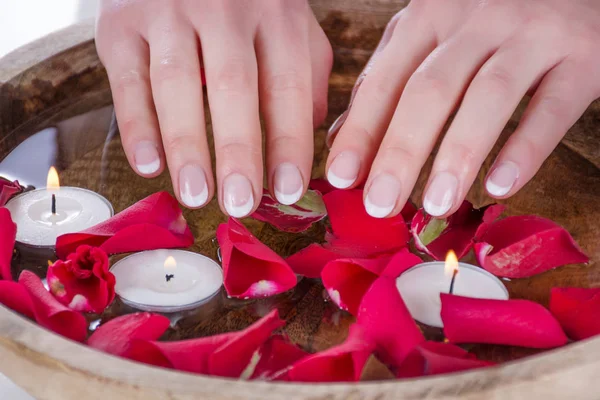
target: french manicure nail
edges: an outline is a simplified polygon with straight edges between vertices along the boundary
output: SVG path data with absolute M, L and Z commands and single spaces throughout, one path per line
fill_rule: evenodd
M 486 191 L 493 196 L 503 196 L 509 193 L 519 176 L 519 170 L 518 165 L 510 161 L 504 161 L 494 168 L 492 172 L 486 180 Z
M 326 137 L 326 143 L 328 147 L 331 147 L 336 136 L 339 131 L 346 120 L 349 112 L 348 108 L 347 110 L 342 113 L 332 124 L 328 130 Z
M 231 217 L 239 218 L 247 216 L 253 208 L 254 203 L 252 186 L 248 178 L 238 173 L 233 173 L 225 178 L 223 185 L 223 202 L 227 212 Z
M 350 187 L 357 179 L 360 168 L 360 160 L 358 155 L 353 151 L 344 151 L 336 156 L 328 170 L 327 177 L 330 184 L 337 188 L 342 189 Z
M 365 198 L 365 207 L 368 214 L 376 218 L 383 218 L 389 215 L 392 211 L 400 194 L 401 189 L 401 185 L 398 179 L 394 176 L 388 173 L 384 173 L 377 176 L 372 182 Z
M 202 168 L 196 165 L 186 165 L 180 170 L 179 177 L 180 197 L 183 203 L 188 207 L 193 208 L 202 206 L 208 201 L 208 188 L 205 174 Z
M 156 146 L 153 142 L 147 141 L 140 141 L 136 146 L 134 152 L 134 161 L 138 172 L 144 175 L 148 175 L 152 174 L 156 172 L 160 169 L 160 160 L 158 152 Z
M 433 179 L 425 195 L 423 203 L 425 211 L 432 216 L 441 216 L 448 212 L 452 206 L 457 192 L 458 184 L 458 179 L 452 173 L 446 172 L 440 172 Z
M 301 197 L 303 190 L 303 181 L 299 169 L 293 164 L 288 162 L 284 162 L 275 169 L 274 176 L 274 189 L 275 195 L 280 204 L 289 205 L 296 203 Z

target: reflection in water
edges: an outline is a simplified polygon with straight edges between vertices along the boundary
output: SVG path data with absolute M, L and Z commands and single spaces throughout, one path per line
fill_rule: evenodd
M 56 160 L 58 153 L 57 140 L 58 130 L 55 128 L 46 128 L 30 137 L 24 141 L 7 156 L 4 160 L 0 161 L 0 176 L 4 177 L 10 180 L 18 180 L 23 186 L 45 187 L 48 171 L 50 167 L 56 164 Z

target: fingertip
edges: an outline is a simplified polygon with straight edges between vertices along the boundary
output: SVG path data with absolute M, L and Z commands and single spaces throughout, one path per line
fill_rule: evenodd
M 242 218 L 250 215 L 255 208 L 255 199 L 253 187 L 249 179 L 245 176 L 239 173 L 232 173 L 223 180 L 223 190 L 222 205 L 228 215 L 235 218 Z
M 143 177 L 150 178 L 160 175 L 164 168 L 164 163 L 161 158 L 157 145 L 153 141 L 144 140 L 135 145 L 133 153 L 134 168 L 139 175 Z
M 292 205 L 299 201 L 304 193 L 305 189 L 304 181 L 301 173 L 298 167 L 292 163 L 288 162 L 283 162 L 277 166 L 273 174 L 273 193 L 278 202 L 284 205 Z
M 495 198 L 504 198 L 509 197 L 515 186 L 520 175 L 519 165 L 511 161 L 498 161 L 495 165 L 487 177 L 485 183 L 485 188 L 489 195 Z

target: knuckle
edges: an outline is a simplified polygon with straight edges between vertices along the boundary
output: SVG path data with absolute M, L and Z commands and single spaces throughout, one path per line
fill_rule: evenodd
M 346 131 L 346 135 L 352 139 L 353 141 L 357 140 L 361 140 L 366 142 L 366 148 L 375 148 L 379 145 L 380 141 L 380 135 L 371 129 L 363 125 L 359 125 L 350 123 L 348 123 L 342 126 L 342 131 Z M 343 132 L 339 133 L 344 134 Z
M 448 77 L 440 69 L 430 66 L 425 67 L 425 68 L 417 70 L 409 80 L 407 87 L 411 94 L 430 97 L 437 101 L 446 102 L 451 96 L 451 90 Z
M 309 85 L 308 80 L 302 77 L 295 71 L 290 71 L 272 75 L 268 80 L 266 91 L 269 97 L 278 97 L 283 94 L 304 95 L 309 92 Z
M 466 165 L 473 165 L 478 163 L 481 158 L 472 146 L 466 143 L 454 140 L 450 140 L 448 141 L 444 141 L 443 145 L 445 149 L 446 154 L 451 154 L 454 159 L 459 160 Z
M 124 71 L 109 76 L 109 81 L 110 81 L 114 91 L 120 94 L 127 91 L 132 88 L 145 84 L 145 78 L 144 74 L 139 71 L 135 69 Z
M 289 149 L 300 149 L 306 147 L 301 139 L 302 135 L 300 133 L 294 134 L 290 133 L 286 133 L 268 139 L 268 147 L 271 151 L 284 150 L 289 151 Z
M 515 82 L 514 73 L 510 72 L 507 68 L 502 66 L 493 65 L 483 67 L 477 79 L 482 86 L 485 92 L 491 94 L 504 95 L 512 92 Z
M 218 154 L 224 158 L 238 161 L 241 160 L 256 159 L 257 156 L 262 158 L 262 150 L 259 145 L 258 147 L 249 142 L 233 141 L 227 141 L 227 142 L 219 144 L 218 148 Z
M 256 79 L 251 72 L 252 68 L 242 61 L 238 59 L 232 59 L 224 64 L 220 69 L 215 81 L 213 89 L 218 92 L 230 92 L 239 93 L 251 91 L 256 87 Z
M 557 121 L 566 121 L 571 117 L 572 113 L 571 107 L 568 101 L 562 98 L 555 95 L 547 95 L 542 97 L 539 101 L 538 108 L 541 113 L 545 116 Z
M 189 133 L 175 132 L 167 132 L 163 134 L 163 142 L 165 149 L 168 149 L 172 151 L 176 151 L 180 149 L 188 149 L 193 143 L 197 142 L 197 137 L 194 135 Z
M 384 152 L 384 158 L 391 160 L 397 160 L 406 165 L 413 165 L 413 166 L 422 164 L 418 160 L 421 154 L 423 154 L 423 150 L 402 142 L 385 145 L 382 149 Z
M 177 80 L 184 80 L 199 79 L 199 69 L 182 60 L 178 57 L 164 57 L 152 69 L 152 81 L 163 82 Z

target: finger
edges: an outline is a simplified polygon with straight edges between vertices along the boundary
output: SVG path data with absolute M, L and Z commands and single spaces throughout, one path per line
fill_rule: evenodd
M 472 30 L 465 29 L 435 49 L 424 61 L 410 78 L 406 85 L 384 139 L 371 169 L 365 192 L 365 206 L 370 215 L 377 217 L 384 217 L 398 214 L 410 195 L 423 165 L 426 161 L 442 129 L 475 73 L 488 58 L 490 53 L 498 47 L 502 39 L 500 35 L 491 35 L 480 36 Z
M 483 66 L 472 81 L 459 110 L 442 143 L 433 165 L 423 202 L 425 210 L 433 216 L 442 216 L 450 214 L 459 207 L 475 178 L 482 164 L 517 106 L 533 82 L 545 73 L 560 61 L 560 52 L 549 40 L 525 34 L 517 35 L 502 46 Z
M 393 17 L 387 25 L 381 39 L 369 60 L 359 75 L 353 87 L 347 109 L 333 122 L 328 131 L 326 141 L 327 145 L 331 147 L 338 133 L 348 116 L 350 107 L 351 107 L 357 92 L 366 75 L 371 69 L 374 64 L 377 57 L 385 48 L 392 38 L 398 21 L 406 12 L 400 12 Z
M 234 20 L 233 16 L 221 11 L 207 14 L 198 28 L 203 42 L 202 47 L 215 145 L 220 204 L 224 212 L 233 217 L 243 217 L 248 215 L 255 209 L 262 194 L 263 171 L 262 154 L 262 140 L 259 115 L 257 64 L 252 35 L 244 32 L 243 20 Z
M 310 179 L 313 156 L 313 112 L 310 53 L 308 45 L 309 33 L 303 17 L 281 18 L 276 17 L 267 19 L 259 26 L 256 47 L 259 69 L 260 103 L 265 123 L 266 133 L 266 163 L 269 186 L 279 202 L 288 205 L 296 203 L 302 196 Z
M 398 20 L 393 37 L 369 69 L 355 95 L 346 120 L 343 124 L 332 147 L 328 160 L 327 175 L 329 182 L 337 188 L 347 188 L 357 184 L 365 178 L 381 141 L 406 82 L 410 76 L 435 45 L 435 35 L 425 26 L 414 19 L 402 17 Z
M 328 97 L 329 77 L 331 72 L 333 61 L 333 55 L 331 45 L 325 34 L 316 19 L 311 14 L 310 18 L 309 35 L 309 46 L 311 62 L 312 93 L 313 109 L 313 127 L 315 128 L 321 125 L 324 121 L 328 112 Z
M 97 43 L 99 54 L 108 74 L 122 143 L 130 165 L 140 176 L 151 177 L 159 175 L 164 168 L 164 159 L 157 118 L 152 97 L 149 78 L 149 57 L 148 44 L 139 34 L 130 32 L 121 36 L 118 40 L 103 39 L 103 34 L 98 34 Z
M 562 63 L 551 70 L 544 78 L 529 104 L 527 109 L 517 129 L 509 139 L 496 160 L 486 180 L 486 190 L 492 196 L 498 198 L 505 198 L 511 196 L 523 187 L 535 174 L 549 155 L 562 139 L 567 131 L 581 116 L 590 104 L 598 95 L 590 87 L 587 77 L 593 76 L 593 72 L 585 73 L 589 66 L 570 60 Z
M 200 207 L 207 203 L 213 192 L 210 158 L 206 137 L 202 95 L 202 90 L 197 37 L 193 28 L 171 15 L 165 15 L 163 21 L 157 21 L 154 26 L 161 27 L 149 32 L 150 51 L 151 57 L 150 69 L 153 94 L 161 130 L 163 143 L 174 189 L 181 203 L 190 208 Z

